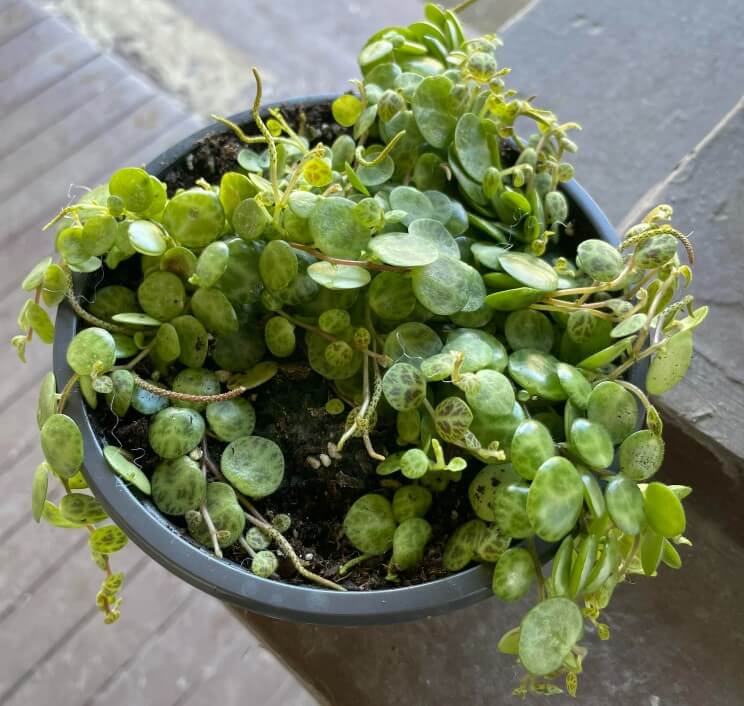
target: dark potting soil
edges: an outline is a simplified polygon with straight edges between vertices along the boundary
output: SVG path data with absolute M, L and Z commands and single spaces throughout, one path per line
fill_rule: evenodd
M 256 389 L 250 397 L 256 409 L 257 422 L 254 434 L 274 440 L 282 449 L 285 459 L 285 477 L 278 491 L 256 503 L 257 509 L 269 518 L 284 512 L 292 518 L 292 524 L 286 535 L 298 556 L 306 561 L 310 570 L 336 581 L 339 567 L 359 553 L 343 536 L 342 523 L 347 510 L 356 499 L 366 492 L 380 492 L 390 499 L 401 482 L 394 480 L 383 481 L 375 472 L 377 463 L 370 458 L 359 439 L 351 439 L 340 459 L 331 459 L 330 465 L 315 469 L 307 463 L 307 457 L 326 453 L 328 441 L 337 441 L 343 432 L 346 413 L 334 416 L 325 411 L 325 402 L 336 395 L 327 382 L 309 368 L 291 363 L 267 383 Z M 460 483 L 452 483 L 437 496 L 426 518 L 432 525 L 433 534 L 422 563 L 416 570 L 400 575 L 398 582 L 392 583 L 386 579 L 388 571 L 385 558 L 371 559 L 353 569 L 339 582 L 347 588 L 360 590 L 411 585 L 444 576 L 441 560 L 444 543 L 455 525 L 473 515 L 467 497 L 467 483 L 464 477 Z M 105 404 L 100 404 L 93 414 L 99 433 L 108 440 L 133 451 L 148 476 L 159 460 L 147 444 L 148 419 L 131 410 L 121 419 L 117 419 Z M 395 424 L 387 424 L 371 435 L 376 451 L 386 454 L 396 449 Z M 282 578 L 292 583 L 305 583 L 295 572 L 291 562 L 284 560 L 278 570 Z M 250 559 L 238 544 L 226 551 L 226 556 L 239 563 L 250 564 Z M 210 455 L 217 461 L 225 445 L 211 437 L 208 441 Z M 178 518 L 168 518 L 186 536 L 185 524 Z

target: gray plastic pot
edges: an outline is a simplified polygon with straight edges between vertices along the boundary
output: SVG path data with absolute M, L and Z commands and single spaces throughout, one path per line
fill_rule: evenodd
M 301 622 L 332 625 L 365 625 L 401 622 L 449 612 L 491 597 L 491 572 L 484 566 L 474 566 L 454 575 L 414 586 L 364 592 L 339 592 L 307 586 L 298 586 L 257 577 L 232 561 L 218 559 L 209 551 L 193 542 L 155 508 L 148 498 L 129 488 L 108 466 L 102 454 L 101 441 L 90 420 L 86 407 L 77 389 L 70 397 L 65 411 L 78 423 L 83 435 L 85 451 L 84 474 L 92 491 L 112 518 L 139 547 L 167 569 L 196 587 L 232 605 L 271 617 Z M 605 215 L 584 189 L 574 180 L 562 186 L 570 203 L 571 211 L 596 236 L 614 245 L 619 237 Z M 173 168 L 184 163 L 203 137 L 228 132 L 227 128 L 217 124 L 197 132 L 155 158 L 146 166 L 149 172 L 162 178 Z M 66 303 L 59 308 L 53 355 L 55 373 L 59 381 L 66 380 L 73 374 L 65 360 L 66 350 L 80 323 L 71 308 Z M 293 100 L 267 107 L 300 107 L 327 106 L 334 96 L 321 96 Z M 250 112 L 245 112 L 232 117 L 233 122 L 248 128 L 253 122 Z M 544 544 L 539 551 L 546 562 L 552 554 L 552 548 Z M 76 280 L 76 291 L 85 291 L 85 277 Z

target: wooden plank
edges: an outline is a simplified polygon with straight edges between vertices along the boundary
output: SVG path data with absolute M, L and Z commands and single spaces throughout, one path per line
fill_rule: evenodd
M 8 3 L 4 3 L 0 10 L 0 47 L 15 36 L 20 34 L 30 27 L 42 21 L 47 15 L 30 3 L 23 1 Z
M 0 478 L 0 490 L 3 500 L 0 504 L 0 534 L 4 541 L 8 541 L 14 532 L 22 527 L 26 528 L 31 513 L 30 492 L 30 485 L 33 469 L 43 460 L 43 456 L 38 448 L 31 447 L 14 462 L 8 472 Z M 57 484 L 50 481 L 51 486 L 49 495 L 51 499 Z M 32 534 L 29 539 L 33 538 Z
M 25 392 L 5 408 L 4 420 L 0 432 L 0 442 L 4 451 L 2 468 L 0 466 L 0 478 L 7 474 L 12 464 L 30 449 L 38 445 L 38 431 L 35 420 L 35 410 L 38 394 L 36 381 L 28 386 Z
M 129 656 L 141 645 L 146 644 L 167 627 L 180 611 L 189 609 L 188 602 L 195 600 L 194 589 L 138 552 L 141 571 L 129 571 L 129 581 L 125 589 L 128 603 L 133 609 L 128 611 L 123 604 L 124 617 L 114 628 L 104 625 L 98 614 L 86 617 L 77 624 L 74 632 L 62 633 L 57 628 L 60 619 L 54 619 L 54 629 L 58 640 L 32 641 L 39 647 L 52 646 L 46 653 L 28 661 L 30 656 L 39 652 L 37 647 L 31 650 L 21 649 L 25 671 L 17 666 L 19 661 L 12 656 L 16 675 L 20 675 L 1 698 L 4 706 L 26 706 L 30 704 L 81 704 L 94 695 L 107 678 L 125 665 Z M 58 583 L 69 583 L 69 572 L 65 572 Z M 21 624 L 24 632 L 34 627 Z M 0 665 L 0 674 L 5 675 L 5 665 Z M 33 616 L 33 621 L 38 627 L 43 626 Z M 74 678 L 70 678 L 70 670 L 74 665 Z M 194 635 L 191 639 L 199 641 L 202 636 Z M 50 626 L 46 626 L 45 634 L 49 632 Z
M 199 706 L 218 703 L 222 706 L 244 706 L 246 702 L 246 690 L 249 689 L 251 704 L 260 704 L 264 706 L 314 706 L 318 703 L 295 677 L 262 645 L 257 643 L 251 649 L 234 649 L 218 662 L 218 668 L 201 684 L 192 689 L 184 700 L 178 702 L 178 706 Z M 240 680 L 225 679 L 225 674 L 244 674 L 250 680 L 247 685 Z M 249 632 L 251 640 L 256 642 L 256 638 Z
M 46 15 L 42 20 L 8 39 L 0 48 L 0 80 L 5 80 L 22 69 L 28 61 L 28 57 L 34 56 L 41 46 L 46 49 L 58 46 L 66 39 L 73 35 L 71 30 L 58 20 Z
M 50 125 L 49 129 L 40 133 L 29 142 L 20 145 L 0 161 L 0 199 L 16 192 L 19 184 L 31 182 L 45 168 L 60 161 L 66 156 L 78 152 L 103 133 L 115 129 L 116 123 L 152 98 L 152 94 L 136 77 L 126 77 L 110 86 L 103 96 L 95 96 Z
M 87 552 L 86 544 L 87 538 L 81 533 L 73 530 L 67 531 L 44 524 L 36 525 L 30 520 L 23 531 L 27 532 L 26 544 L 22 545 L 18 542 L 3 541 L 0 545 L 0 559 L 4 567 L 13 565 L 13 571 L 3 570 L 0 574 L 0 626 L 7 617 L 31 600 L 39 599 L 44 602 L 48 585 L 50 585 L 60 567 L 67 566 L 75 555 Z M 20 551 L 24 561 L 16 560 Z M 35 547 L 36 551 L 28 551 L 28 546 Z
M 744 438 L 741 421 L 744 416 L 744 315 L 741 303 L 744 292 L 741 268 L 744 257 L 744 210 L 743 206 L 744 178 L 737 159 L 744 149 L 744 98 L 742 98 L 707 137 L 688 154 L 666 180 L 649 191 L 626 218 L 623 229 L 641 220 L 654 204 L 665 203 L 674 207 L 674 224 L 690 236 L 695 249 L 695 276 L 690 288 L 695 297 L 695 306 L 710 305 L 709 315 L 695 334 L 695 354 L 688 374 L 681 383 L 657 400 L 661 407 L 689 433 L 713 450 L 734 477 L 744 478 Z
M 38 233 L 41 224 L 66 202 L 65 195 L 70 182 L 94 184 L 96 178 L 104 169 L 108 174 L 119 164 L 127 163 L 130 155 L 151 143 L 155 137 L 181 118 L 183 114 L 171 100 L 160 96 L 156 96 L 117 122 L 78 152 L 67 157 L 43 172 L 33 181 L 6 201 L 4 205 L 6 223 L 10 224 L 7 238 L 3 244 L 3 257 L 0 263 L 0 275 L 3 279 L 2 294 L 16 286 L 19 271 L 24 271 L 37 260 L 53 250 L 51 234 Z M 33 229 L 32 236 L 22 237 Z M 29 237 L 35 243 L 29 247 Z
M 169 626 L 135 652 L 126 667 L 111 677 L 84 706 L 120 704 L 172 704 L 197 693 L 200 685 L 218 673 L 223 681 L 226 674 L 237 674 L 242 672 L 226 669 L 235 654 L 254 653 L 257 643 L 254 637 L 240 626 L 219 601 L 195 590 L 189 603 Z M 244 701 L 246 683 L 241 679 L 237 679 Z M 273 680 L 280 676 L 269 666 L 268 680 Z M 229 706 L 230 701 L 220 700 L 220 706 Z M 262 702 L 254 700 L 251 686 L 251 701 L 257 704 Z M 210 702 L 202 699 L 201 704 Z
M 0 661 L 0 703 L 6 704 L 9 695 L 17 690 L 41 661 L 52 659 L 58 644 L 69 644 L 90 620 L 103 624 L 94 602 L 95 594 L 103 573 L 91 561 L 87 547 L 84 543 L 61 565 L 50 575 L 43 575 L 43 584 L 24 587 L 20 594 L 24 598 L 0 621 L 0 643 L 14 646 Z M 142 571 L 149 560 L 133 545 L 120 552 L 112 560 L 112 569 L 129 574 L 131 589 L 136 589 L 137 571 Z M 33 551 L 30 547 L 39 547 L 38 539 L 30 545 L 27 539 L 17 537 L 7 544 L 15 548 L 15 556 L 4 570 L 11 573 L 19 568 Z M 55 545 L 79 542 L 80 530 L 64 530 L 43 526 L 56 533 Z M 102 657 L 101 652 L 109 647 L 109 643 L 117 638 L 117 630 L 111 630 L 109 636 L 100 635 L 102 640 L 97 649 L 90 649 L 85 655 Z M 145 600 L 140 604 L 133 600 L 139 607 L 131 616 L 147 611 Z M 67 680 L 63 678 L 48 684 L 49 688 L 57 688 Z M 25 701 L 35 704 L 53 703 L 54 699 Z M 61 651 L 69 659 L 73 656 L 66 649 Z M 75 663 L 76 678 L 82 665 Z M 47 564 L 53 564 L 53 556 L 47 555 Z M 30 639 L 17 639 L 27 635 Z
M 72 71 L 90 61 L 97 55 L 95 48 L 88 42 L 68 33 L 63 42 L 50 48 L 41 48 L 29 56 L 28 61 L 18 71 L 0 79 L 0 113 L 6 114 L 18 109 L 35 95 L 53 84 Z
M 22 105 L 4 113 L 0 119 L 0 156 L 4 157 L 12 151 L 24 146 L 32 139 L 36 140 L 59 129 L 58 121 L 95 98 L 103 102 L 108 100 L 106 89 L 117 90 L 115 84 L 125 76 L 124 72 L 120 65 L 104 56 L 98 57 L 57 81 Z

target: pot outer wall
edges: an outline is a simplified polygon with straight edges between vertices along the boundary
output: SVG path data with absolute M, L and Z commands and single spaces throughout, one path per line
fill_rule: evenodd
M 101 440 L 92 423 L 78 389 L 69 398 L 65 412 L 76 421 L 82 432 L 85 450 L 84 474 L 92 491 L 111 517 L 140 548 L 164 567 L 196 587 L 234 606 L 271 617 L 298 622 L 331 625 L 374 625 L 409 621 L 450 612 L 491 597 L 491 571 L 481 564 L 453 575 L 415 586 L 365 592 L 340 592 L 306 586 L 297 586 L 258 577 L 231 561 L 218 559 L 208 550 L 194 543 L 158 511 L 149 499 L 126 485 L 109 467 L 102 454 Z M 583 219 L 596 236 L 614 245 L 620 240 L 608 219 L 589 194 L 573 179 L 562 186 L 575 218 Z M 159 178 L 184 161 L 200 140 L 208 136 L 230 132 L 225 126 L 217 125 L 198 131 L 155 158 L 145 168 Z M 77 330 L 79 321 L 66 301 L 58 310 L 53 353 L 54 372 L 58 380 L 67 380 L 72 373 L 64 358 L 68 345 Z M 330 103 L 335 96 L 320 96 L 290 100 L 267 106 L 261 111 L 264 116 L 271 107 L 309 107 Z M 247 129 L 253 124 L 251 112 L 245 112 L 230 118 Z M 538 548 L 542 561 L 550 560 L 555 546 L 540 544 Z M 76 276 L 76 291 L 86 291 L 86 275 Z

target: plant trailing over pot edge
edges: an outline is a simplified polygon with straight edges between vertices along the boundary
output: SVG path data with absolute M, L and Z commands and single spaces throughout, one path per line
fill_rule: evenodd
M 466 41 L 454 13 L 428 4 L 424 21 L 374 34 L 358 56 L 363 79 L 332 104 L 333 117 L 344 131 L 328 146 L 311 123 L 292 125 L 278 109 L 262 120 L 260 74 L 253 110 L 256 135 L 219 116 L 245 146 L 215 185 L 199 178 L 194 187 L 169 193 L 162 181 L 137 167 L 124 168 L 53 218 L 59 262 L 46 258 L 24 279 L 23 288 L 33 294 L 18 316 L 22 334 L 13 339 L 22 360 L 32 335 L 52 343 L 55 329 L 46 310 L 66 299 L 85 325 L 68 344 L 69 381 L 47 374 L 41 386 L 37 419 L 46 460 L 33 473 L 33 518 L 88 532 L 92 558 L 105 573 L 96 601 L 107 623 L 118 619 L 123 576 L 109 562 L 128 540 L 86 488 L 81 432 L 64 408 L 76 385 L 92 409 L 105 404 L 118 419 L 128 414 L 146 419 L 149 451 L 156 460 L 141 467 L 135 452 L 112 443 L 102 450 L 114 473 L 149 497 L 163 514 L 181 518 L 189 535 L 220 557 L 227 548 L 241 546 L 255 575 L 276 578 L 281 556 L 310 584 L 342 591 L 341 577 L 361 571 L 370 559 L 384 557 L 391 586 L 420 565 L 433 534 L 427 515 L 448 486 L 467 492 L 471 514 L 454 520 L 440 561 L 445 571 L 458 572 L 475 561 L 493 565 L 493 592 L 506 602 L 520 599 L 536 584 L 538 602 L 498 644 L 504 653 L 516 655 L 527 673 L 516 692 L 554 693 L 559 677 L 573 695 L 587 649 L 579 644 L 587 620 L 605 640 L 610 630 L 599 619 L 617 585 L 633 572 L 654 576 L 661 563 L 678 569 L 686 522 L 682 501 L 691 489 L 650 481 L 664 457 L 661 419 L 643 390 L 622 377 L 637 362 L 649 359 L 646 392 L 660 395 L 683 379 L 692 355 L 692 333 L 708 312 L 674 293 L 691 282 L 692 246 L 670 223 L 671 207 L 658 206 L 615 247 L 595 238 L 572 244 L 572 219 L 561 185 L 574 175 L 564 156 L 577 148 L 566 133 L 579 127 L 514 96 L 495 60 L 496 36 Z M 305 473 L 330 466 L 357 444 L 377 463 L 378 488 L 355 499 L 340 525 L 358 554 L 330 576 L 311 571 L 291 543 L 292 516 L 280 512 L 267 519 L 260 505 L 285 482 L 285 451 L 273 439 L 254 434 L 261 404 L 250 401 L 282 368 L 310 367 L 333 390 L 323 413 L 347 420 L 338 437 L 318 440 L 318 452 L 307 458 Z M 73 287 L 72 274 L 104 271 L 104 281 L 87 307 Z M 559 543 L 549 576 L 544 574 L 534 540 Z M 382 453 L 374 441 L 381 429 L 393 429 L 394 450 Z M 49 479 L 60 481 L 66 492 L 58 506 L 46 499 Z M 536 134 L 525 141 L 514 128 L 518 117 L 534 122 Z M 129 267 L 129 281 L 114 279 Z M 677 256 L 680 242 L 690 264 Z

